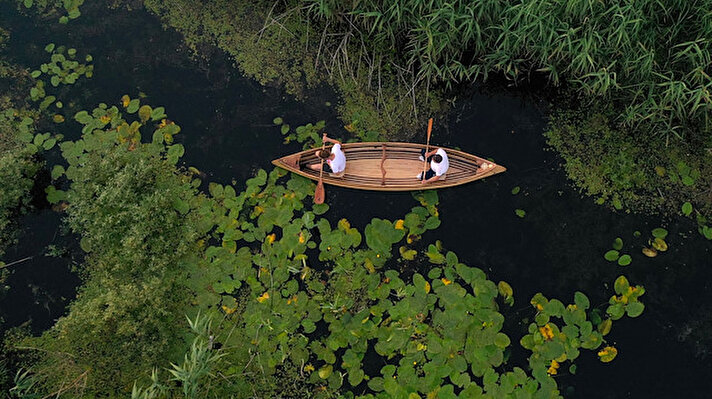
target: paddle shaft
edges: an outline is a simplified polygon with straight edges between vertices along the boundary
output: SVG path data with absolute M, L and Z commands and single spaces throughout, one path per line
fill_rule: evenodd
M 323 204 L 325 197 L 325 191 L 323 181 L 323 170 L 324 160 L 322 157 L 319 178 L 315 191 L 314 198 L 314 203 L 319 204 Z M 323 141 L 322 150 L 323 152 L 325 149 L 326 141 Z
M 429 149 L 429 143 L 431 135 L 433 122 L 433 118 L 430 118 L 428 124 L 427 134 L 426 147 L 424 157 L 424 162 L 422 180 L 425 180 L 425 176 L 427 169 L 427 156 Z

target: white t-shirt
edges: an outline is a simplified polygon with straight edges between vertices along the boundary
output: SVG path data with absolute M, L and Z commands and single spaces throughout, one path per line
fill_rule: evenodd
M 436 155 L 440 155 L 442 157 L 442 161 L 440 163 L 436 163 L 433 159 L 430 164 L 432 169 L 435 173 L 436 176 L 443 176 L 447 171 L 449 167 L 449 163 L 447 155 L 445 151 L 441 148 L 439 148 L 436 153 Z
M 331 152 L 334 156 L 334 160 L 327 160 L 327 162 L 331 168 L 332 172 L 336 174 L 344 171 L 346 162 L 345 154 L 341 149 L 341 145 L 337 143 L 332 147 Z

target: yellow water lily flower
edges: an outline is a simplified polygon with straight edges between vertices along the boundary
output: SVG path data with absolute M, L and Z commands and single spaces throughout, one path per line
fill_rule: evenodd
M 123 107 L 125 108 L 129 106 L 130 101 L 130 97 L 127 95 L 123 95 L 121 99 Z
M 404 220 L 402 219 L 398 219 L 395 223 L 395 229 L 402 230 L 404 230 Z
M 351 228 L 350 224 L 347 219 L 343 218 L 338 222 L 338 228 L 342 229 L 343 230 L 347 230 Z
M 308 365 L 305 365 L 304 370 L 306 372 L 311 372 L 315 370 L 314 366 L 310 364 L 306 364 Z
M 544 326 L 539 328 L 539 330 L 542 336 L 545 340 L 550 340 L 554 338 L 553 330 L 552 329 L 549 323 L 548 323 Z
M 109 115 L 104 115 L 100 117 L 100 121 L 105 124 L 109 122 L 110 122 L 111 118 Z
M 558 362 L 556 360 L 552 360 L 550 366 L 547 371 L 548 374 L 551 375 L 556 375 L 558 371 L 559 366 L 560 366 Z
M 299 242 L 300 244 L 304 244 L 306 241 L 306 236 L 302 233 L 304 232 L 300 232 L 299 237 Z
M 224 305 L 222 305 L 222 310 L 226 313 L 224 314 L 229 315 L 233 313 L 237 310 L 237 307 L 233 308 L 230 308 Z
M 425 284 L 424 289 L 426 294 L 430 292 L 431 288 L 431 287 L 430 283 L 426 281 Z
M 270 298 L 269 294 L 268 292 L 264 292 L 261 296 L 257 298 L 257 301 L 261 303 L 263 303 Z
M 272 244 L 275 240 L 276 239 L 276 235 L 274 232 L 266 237 L 266 241 L 268 244 Z
M 442 281 L 444 285 L 448 285 L 452 283 L 452 281 L 446 278 L 441 278 L 441 282 Z
M 287 303 L 288 305 L 293 303 L 296 304 L 298 300 L 298 297 L 295 295 L 293 296 L 287 300 Z

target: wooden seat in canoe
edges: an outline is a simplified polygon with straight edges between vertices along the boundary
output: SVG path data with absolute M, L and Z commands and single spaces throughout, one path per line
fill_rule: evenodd
M 341 145 L 346 157 L 346 169 L 341 177 L 324 174 L 323 179 L 324 183 L 338 186 L 358 189 L 384 191 L 408 191 L 449 187 L 463 184 L 504 172 L 506 168 L 488 160 L 457 150 L 442 147 L 448 155 L 449 167 L 444 179 L 422 185 L 416 176 L 423 171 L 424 162 L 419 159 L 420 151 L 425 148 L 424 144 L 389 142 L 365 142 L 363 143 L 348 143 Z M 321 162 L 311 149 L 277 159 L 271 162 L 275 165 L 313 180 L 319 180 L 319 172 L 309 169 L 307 165 Z

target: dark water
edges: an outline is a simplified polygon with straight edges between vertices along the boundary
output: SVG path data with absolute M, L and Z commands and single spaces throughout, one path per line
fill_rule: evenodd
M 606 339 L 617 347 L 620 355 L 611 364 L 600 364 L 594 352 L 582 351 L 576 376 L 559 376 L 562 392 L 569 398 L 644 398 L 707 397 L 712 387 L 709 352 L 712 348 L 712 294 L 709 288 L 712 244 L 699 236 L 690 222 L 632 215 L 601 208 L 569 186 L 554 153 L 545 150 L 546 105 L 523 94 L 508 92 L 494 95 L 475 92 L 470 98 L 460 100 L 447 120 L 437 120 L 431 143 L 458 148 L 499 161 L 510 169 L 504 174 L 483 181 L 439 192 L 442 227 L 425 235 L 424 244 L 439 239 L 465 263 L 485 269 L 493 281 L 506 280 L 515 288 L 516 305 L 502 311 L 511 321 L 533 316 L 528 300 L 536 292 L 568 302 L 579 289 L 604 308 L 616 277 L 621 274 L 646 287 L 645 312 L 637 319 L 624 318 L 616 323 Z M 105 10 L 96 2 L 82 9 L 84 15 L 67 29 L 51 25 L 41 26 L 20 16 L 11 18 L 13 48 L 22 62 L 37 66 L 47 56 L 41 50 L 47 42 L 70 45 L 94 55 L 95 77 L 72 88 L 79 109 L 103 102 L 117 105 L 122 94 L 145 93 L 147 104 L 165 106 L 168 116 L 184 128 L 178 139 L 186 146 L 185 164 L 195 166 L 208 175 L 208 180 L 226 183 L 236 180 L 238 187 L 259 168 L 271 168 L 270 160 L 299 149 L 299 144 L 283 145 L 279 129 L 270 122 L 277 115 L 293 126 L 326 118 L 328 132 L 335 137 L 348 137 L 326 101 L 334 102 L 333 93 L 325 89 L 314 91 L 304 103 L 289 99 L 277 88 L 266 88 L 242 76 L 222 53 L 212 52 L 207 59 L 194 59 L 181 45 L 180 34 L 162 30 L 159 21 L 141 11 Z M 76 277 L 46 278 L 52 258 L 43 258 L 42 265 L 24 265 L 25 280 L 2 303 L 2 309 L 17 309 L 12 317 L 5 316 L 9 325 L 16 325 L 30 318 L 44 329 L 61 313 L 67 302 L 66 288 L 76 286 Z M 409 194 L 365 192 L 326 186 L 330 220 L 346 217 L 361 229 L 374 217 L 399 218 L 416 204 Z M 46 210 L 23 219 L 26 233 L 15 253 L 47 245 L 58 227 L 58 217 Z M 639 253 L 652 228 L 660 226 L 668 228 L 670 250 L 652 260 Z M 624 268 L 602 259 L 616 236 L 624 239 L 624 251 L 633 256 L 633 264 Z M 509 334 L 516 346 L 520 333 L 510 329 Z M 41 295 L 55 298 L 47 310 Z M 514 215 L 515 208 L 527 211 L 524 219 Z M 517 196 L 510 193 L 515 185 L 523 189 Z M 70 123 L 66 125 L 68 136 L 75 134 Z M 22 284 L 40 287 L 23 291 Z M 636 230 L 643 233 L 639 239 L 632 235 Z

